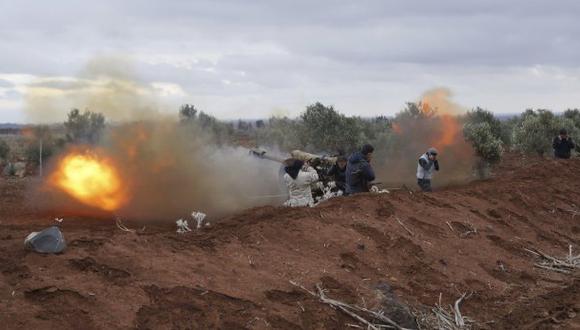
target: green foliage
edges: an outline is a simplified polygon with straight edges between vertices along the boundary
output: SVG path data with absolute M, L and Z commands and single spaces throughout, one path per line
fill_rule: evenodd
M 465 124 L 463 129 L 463 133 L 466 140 L 471 143 L 475 153 L 480 159 L 476 164 L 476 168 L 479 178 L 486 178 L 489 174 L 489 168 L 491 164 L 498 163 L 501 159 L 503 151 L 503 143 L 501 139 L 502 133 L 502 129 L 501 122 L 489 111 L 478 107 L 466 113 L 465 120 Z
M 105 118 L 103 114 L 87 111 L 81 112 L 77 109 L 73 109 L 68 114 L 68 118 L 64 125 L 67 132 L 66 134 L 68 142 L 77 143 L 88 143 L 93 144 L 98 142 L 105 127 Z
M 5 160 L 7 159 L 10 152 L 10 148 L 9 146 L 4 140 L 0 139 L 0 158 L 1 160 Z
M 520 124 L 521 120 L 522 119 L 518 116 L 513 116 L 515 117 L 500 122 L 500 138 L 502 141 L 505 147 L 511 147 L 513 144 L 513 132 L 515 127 Z
M 30 127 L 31 135 L 31 139 L 29 140 L 25 149 L 25 155 L 28 160 L 35 163 L 39 163 L 40 159 L 41 145 L 42 143 L 42 158 L 46 159 L 53 155 L 58 149 L 64 147 L 66 141 L 61 138 L 55 139 L 52 131 L 50 127 L 45 125 L 40 125 L 36 126 Z
M 385 143 L 388 138 L 391 124 L 389 119 L 385 117 L 378 117 L 371 119 L 365 119 L 358 117 L 349 117 L 339 113 L 331 106 L 326 106 L 320 103 L 316 103 L 307 107 L 298 119 L 271 117 L 267 123 L 255 124 L 256 144 L 264 146 L 278 148 L 284 151 L 299 149 L 316 153 L 326 152 L 330 154 L 339 153 L 347 154 L 357 149 L 365 143 Z
M 299 132 L 302 130 L 300 122 L 286 117 L 279 118 L 277 117 L 271 117 L 263 127 L 258 127 L 256 131 L 256 141 L 258 145 L 264 145 L 270 147 L 276 147 L 285 151 L 289 151 L 295 149 L 303 149 L 305 145 L 304 139 L 302 139 Z
M 514 128 L 513 135 L 513 141 L 516 148 L 522 152 L 531 153 L 536 153 L 541 156 L 552 151 L 552 140 L 558 133 L 560 129 L 564 128 L 568 130 L 570 136 L 576 140 L 580 135 L 580 131 L 574 124 L 574 120 L 564 116 L 556 116 L 548 110 L 541 109 L 536 111 L 528 110 L 522 114 L 521 122 Z
M 355 118 L 348 118 L 334 110 L 332 106 L 328 107 L 318 102 L 307 107 L 305 112 L 300 117 L 303 125 L 302 130 L 302 134 L 307 142 L 309 147 L 315 150 L 322 150 L 329 149 L 335 151 L 342 148 L 354 148 L 358 143 L 358 128 Z
M 465 119 L 467 124 L 487 123 L 489 127 L 489 130 L 493 137 L 497 138 L 501 138 L 502 132 L 501 121 L 495 117 L 493 113 L 487 110 L 483 109 L 479 107 L 477 107 L 467 113 Z
M 25 150 L 25 155 L 28 161 L 36 163 L 40 163 L 40 140 L 30 141 Z M 52 142 L 48 142 L 43 141 L 42 146 L 42 159 L 45 160 L 54 154 L 55 150 L 55 146 Z
M 496 163 L 500 161 L 503 150 L 502 142 L 498 136 L 494 135 L 494 131 L 490 124 L 486 120 L 481 122 L 468 122 L 464 127 L 464 135 L 467 141 L 471 143 L 477 156 L 489 163 Z
M 578 109 L 568 109 L 563 113 L 563 117 L 569 119 L 573 121 L 575 127 L 576 127 L 580 128 L 580 110 Z

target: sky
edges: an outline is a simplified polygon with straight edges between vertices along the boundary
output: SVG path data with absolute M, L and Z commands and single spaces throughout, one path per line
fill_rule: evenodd
M 497 113 L 517 113 L 529 108 L 546 108 L 559 111 L 580 106 L 580 1 L 491 0 L 389 1 L 323 1 L 256 1 L 137 0 L 61 1 L 0 0 L 0 122 L 60 121 L 71 107 L 100 111 L 110 103 L 94 103 L 102 94 L 96 93 L 88 102 L 86 94 L 112 85 L 111 80 L 131 81 L 131 97 L 125 100 L 143 106 L 151 104 L 155 111 L 173 113 L 184 102 L 223 119 L 262 118 L 274 115 L 297 116 L 307 105 L 320 101 L 348 115 L 370 116 L 394 114 L 432 88 L 445 87 L 453 93 L 454 101 L 467 108 L 481 106 Z M 112 96 L 123 98 L 123 93 Z

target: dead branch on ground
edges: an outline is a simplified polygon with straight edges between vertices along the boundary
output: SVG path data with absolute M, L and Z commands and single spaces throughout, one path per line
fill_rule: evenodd
M 318 293 L 313 292 L 298 284 L 292 281 L 289 281 L 291 284 L 304 290 L 310 294 L 320 299 L 320 301 L 342 311 L 354 319 L 365 325 L 369 329 L 377 330 L 386 329 L 410 330 L 402 327 L 386 316 L 385 316 L 383 312 L 377 312 L 355 305 L 350 305 L 340 301 L 333 299 L 327 297 L 323 288 L 318 283 L 316 286 Z M 372 323 L 373 320 L 377 320 L 383 322 L 384 324 Z M 367 318 L 360 315 L 365 315 L 366 313 Z M 366 319 L 370 317 L 370 321 Z
M 536 249 L 524 249 L 528 252 L 541 259 L 533 265 L 536 267 L 544 269 L 565 274 L 570 274 L 579 269 L 580 269 L 580 254 L 574 256 L 572 250 L 572 245 L 569 245 L 568 255 L 562 258 L 553 257 L 542 252 Z
M 136 233 L 137 231 L 138 230 L 132 229 L 131 229 L 125 226 L 120 218 L 117 217 L 116 220 L 116 224 L 119 229 L 126 232 Z
M 415 313 L 418 323 L 420 329 L 456 330 L 466 330 L 471 329 L 475 321 L 468 317 L 462 315 L 460 308 L 460 304 L 469 297 L 465 292 L 461 297 L 456 300 L 453 305 L 445 306 L 442 305 L 441 300 L 442 296 L 440 294 L 438 303 L 431 309 L 431 313 L 425 313 L 419 312 Z
M 399 218 L 395 216 L 396 217 L 394 217 L 397 222 L 412 236 L 414 236 L 414 233 L 406 226 L 405 225 Z

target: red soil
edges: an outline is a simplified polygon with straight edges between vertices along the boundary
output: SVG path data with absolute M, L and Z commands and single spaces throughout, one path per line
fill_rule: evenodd
M 110 219 L 66 217 L 61 226 L 69 247 L 62 255 L 41 255 L 23 250 L 23 239 L 32 231 L 37 231 L 55 223 L 52 219 L 61 214 L 36 210 L 34 201 L 26 201 L 28 180 L 0 180 L 0 325 L 6 329 L 109 329 L 124 328 L 157 329 L 247 328 L 254 329 L 341 329 L 357 322 L 289 283 L 293 280 L 311 290 L 317 282 L 326 288 L 329 297 L 371 308 L 378 306 L 377 284 L 388 283 L 403 302 L 417 309 L 435 305 L 441 293 L 444 303 L 452 303 L 462 292 L 474 292 L 462 306 L 462 312 L 478 322 L 477 327 L 493 329 L 580 329 L 580 276 L 555 273 L 532 267 L 536 259 L 523 248 L 536 248 L 553 256 L 565 256 L 571 243 L 577 252 L 580 248 L 580 218 L 569 210 L 580 211 L 580 181 L 575 179 L 580 170 L 580 159 L 565 161 L 529 159 L 509 155 L 498 169 L 493 179 L 445 189 L 428 194 L 407 191 L 333 199 L 315 208 L 260 207 L 221 219 L 210 219 L 213 225 L 184 235 L 175 234 L 175 223 L 149 225 L 138 234 L 120 231 Z M 129 221 L 128 227 L 142 226 Z

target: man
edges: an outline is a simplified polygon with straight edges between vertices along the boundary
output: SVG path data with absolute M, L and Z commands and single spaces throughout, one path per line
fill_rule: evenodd
M 554 138 L 553 143 L 554 154 L 556 158 L 565 159 L 569 159 L 571 156 L 571 149 L 575 149 L 575 145 L 571 137 L 568 136 L 566 129 L 561 129 L 558 136 Z
M 344 193 L 346 190 L 346 174 L 347 160 L 345 156 L 341 155 L 337 157 L 336 163 L 327 171 L 327 176 L 333 179 L 336 185 L 336 187 Z
M 319 180 L 316 170 L 301 160 L 295 159 L 291 159 L 285 168 L 284 181 L 289 189 L 289 200 L 283 205 L 292 207 L 313 206 L 314 200 L 312 196 L 311 184 Z
M 417 170 L 417 174 L 418 184 L 423 191 L 428 192 L 432 191 L 431 185 L 431 181 L 434 171 L 439 171 L 439 164 L 437 158 L 438 151 L 432 147 L 428 149 L 428 151 L 419 158 Z
M 346 171 L 346 195 L 354 194 L 369 191 L 369 183 L 375 179 L 375 175 L 370 163 L 372 159 L 374 148 L 371 144 L 365 144 L 360 151 L 352 154 L 348 160 Z

